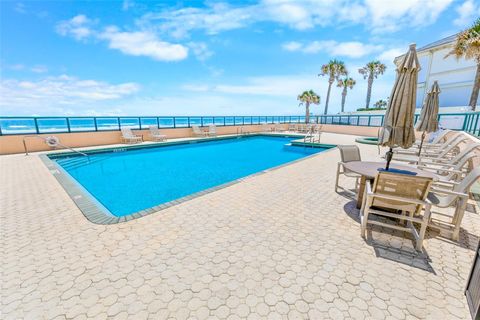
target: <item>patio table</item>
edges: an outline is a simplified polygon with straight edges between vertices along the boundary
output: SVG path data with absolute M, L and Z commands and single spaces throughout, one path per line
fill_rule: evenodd
M 361 176 L 359 188 L 357 195 L 357 208 L 360 209 L 362 204 L 364 193 L 365 185 L 367 180 L 373 180 L 379 172 L 378 169 L 384 169 L 387 162 L 379 162 L 357 161 L 352 161 L 344 164 L 345 169 L 358 174 Z M 415 175 L 415 176 L 432 178 L 434 181 L 438 181 L 438 176 L 431 172 L 419 169 L 414 167 L 403 165 L 391 164 L 389 168 L 401 171 L 391 171 L 394 172 L 402 173 L 402 171 L 409 172 Z

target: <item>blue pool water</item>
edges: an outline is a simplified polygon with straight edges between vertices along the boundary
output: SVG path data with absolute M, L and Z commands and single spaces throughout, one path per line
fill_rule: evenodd
M 235 180 L 242 177 L 326 150 L 322 148 L 309 148 L 294 146 L 286 146 L 293 138 L 281 137 L 253 136 L 234 139 L 219 140 L 208 142 L 142 149 L 131 151 L 102 153 L 90 155 L 90 162 L 77 158 L 63 158 L 55 159 L 63 168 L 94 197 L 115 216 L 124 216 L 216 186 Z

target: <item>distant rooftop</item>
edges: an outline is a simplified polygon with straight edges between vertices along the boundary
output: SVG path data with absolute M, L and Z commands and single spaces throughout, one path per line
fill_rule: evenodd
M 417 48 L 417 52 L 428 50 L 433 48 L 437 47 L 454 42 L 458 34 L 458 33 L 447 37 L 431 43 L 424 46 L 418 49 Z

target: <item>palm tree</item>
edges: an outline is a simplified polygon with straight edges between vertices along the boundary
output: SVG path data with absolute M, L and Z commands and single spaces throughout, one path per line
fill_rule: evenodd
M 454 55 L 458 59 L 463 57 L 466 59 L 475 59 L 477 65 L 475 78 L 473 87 L 469 103 L 469 105 L 472 111 L 475 111 L 479 93 L 480 85 L 480 18 L 478 18 L 470 28 L 460 32 L 457 36 L 456 42 L 453 49 L 447 56 Z
M 388 106 L 388 101 L 382 99 L 378 100 L 378 101 L 374 103 L 374 107 L 379 109 L 382 108 L 386 108 L 387 104 Z
M 367 110 L 369 107 L 371 96 L 371 92 L 374 79 L 385 72 L 386 68 L 384 64 L 377 60 L 376 60 L 369 62 L 363 67 L 358 70 L 359 73 L 363 75 L 364 79 L 368 79 L 368 85 L 366 101 L 366 106 Z
M 321 66 L 321 73 L 317 76 L 323 76 L 328 75 L 328 84 L 329 82 L 324 112 L 325 116 L 328 112 L 328 107 L 330 95 L 331 87 L 334 82 L 342 75 L 347 75 L 347 70 L 343 61 L 334 59 L 325 64 Z
M 320 96 L 319 96 L 312 90 L 308 90 L 310 91 L 304 91 L 302 94 L 298 95 L 297 100 L 300 101 L 300 105 L 305 105 L 305 122 L 308 123 L 310 122 L 310 109 L 309 111 L 310 104 L 313 104 L 318 105 L 320 102 Z
M 356 82 L 354 79 L 347 76 L 345 78 L 341 79 L 338 80 L 337 87 L 343 87 L 342 93 L 341 110 L 342 114 L 344 111 L 344 107 L 348 88 L 352 90 L 356 83 Z

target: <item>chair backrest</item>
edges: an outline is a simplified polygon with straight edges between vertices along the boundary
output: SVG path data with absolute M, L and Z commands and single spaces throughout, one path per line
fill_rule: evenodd
M 194 133 L 198 134 L 202 134 L 202 132 L 198 126 L 194 125 L 192 125 L 192 129 Z
M 430 189 L 433 179 L 426 177 L 422 177 L 411 175 L 388 172 L 379 172 L 376 177 L 372 189 L 373 193 L 389 196 L 395 196 L 410 199 L 424 201 L 426 198 Z M 372 205 L 391 209 L 408 211 L 409 212 L 417 212 L 421 210 L 421 206 L 403 201 L 380 198 L 375 198 Z
M 209 125 L 208 129 L 209 127 L 209 133 L 216 133 L 216 126 L 214 125 Z
M 480 178 L 480 167 L 477 167 L 470 172 L 460 183 L 454 186 L 453 191 L 461 193 L 465 193 L 468 194 L 472 185 Z M 435 194 L 435 197 L 441 199 L 442 207 L 450 206 L 454 204 L 458 197 L 455 195 L 448 195 L 439 193 L 441 194 Z
M 458 164 L 464 157 L 468 155 L 476 149 L 479 149 L 480 151 L 480 143 L 472 142 L 468 144 L 467 144 L 464 149 L 463 149 L 449 162 L 452 164 Z
M 125 138 L 131 138 L 135 137 L 135 136 L 132 132 L 130 127 L 122 127 L 121 130 L 122 136 Z
M 446 156 L 448 154 L 453 151 L 457 152 L 461 143 L 466 140 L 471 140 L 466 136 L 462 134 L 461 134 L 453 138 L 451 142 L 446 142 L 444 147 L 442 151 L 438 154 L 437 158 L 442 158 Z
M 469 171 L 467 173 L 471 171 L 473 167 L 473 161 L 477 156 L 474 152 L 467 154 L 457 162 L 453 168 L 454 170 L 458 171 L 462 171 L 464 168 L 467 163 L 469 167 L 465 168 Z M 451 172 L 445 175 L 444 175 L 446 180 L 451 180 L 458 181 L 462 179 L 463 174 L 455 172 Z
M 474 169 L 469 173 L 467 175 L 460 183 L 454 186 L 453 190 L 457 192 L 468 193 L 473 183 L 475 183 L 480 177 L 480 167 L 478 167 Z
M 447 134 L 452 130 L 447 129 L 442 131 L 429 143 L 431 144 L 435 144 L 439 143 L 445 138 L 446 140 Z
M 354 145 L 339 145 L 337 146 L 340 151 L 342 162 L 347 163 L 347 162 L 356 161 L 361 161 L 361 156 L 360 151 L 358 146 Z
M 151 125 L 153 126 L 149 126 L 149 131 L 150 129 L 151 134 L 156 135 L 160 135 L 160 132 L 157 126 L 155 126 Z

